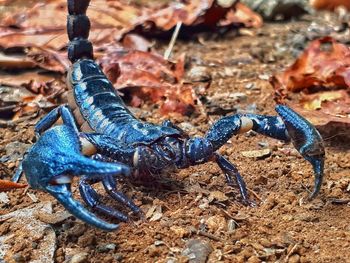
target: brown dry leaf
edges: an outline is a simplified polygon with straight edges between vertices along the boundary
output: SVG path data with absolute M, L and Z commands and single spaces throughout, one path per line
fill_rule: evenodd
M 0 52 L 0 68 L 5 69 L 16 69 L 29 68 L 33 68 L 37 65 L 36 64 L 25 56 L 23 55 L 9 55 L 1 54 Z
M 115 50 L 112 48 L 105 52 L 104 56 L 99 59 L 104 71 L 117 89 L 122 89 L 131 96 L 131 105 L 135 107 L 139 106 L 144 102 L 149 100 L 160 105 L 161 113 L 166 114 L 172 112 L 177 112 L 183 114 L 188 114 L 193 111 L 196 99 L 191 84 L 183 84 L 184 68 L 184 56 L 180 57 L 179 61 L 175 64 L 164 59 L 159 55 L 136 50 L 130 51 L 119 49 Z
M 56 98 L 64 92 L 64 87 L 58 79 L 57 81 L 53 74 L 45 74 L 38 70 L 33 71 L 27 71 L 20 74 L 15 74 L 3 73 L 0 81 L 0 85 L 11 87 L 12 92 L 10 93 L 3 91 L 3 96 L 0 100 L 0 106 L 6 107 L 2 109 L 5 110 L 7 106 L 12 106 L 8 109 L 9 117 L 15 113 L 11 120 L 17 120 L 21 117 L 31 115 L 37 113 L 39 109 L 51 109 L 56 106 Z
M 308 47 L 298 59 L 288 68 L 284 72 L 273 77 L 272 82 L 277 92 L 282 93 L 286 90 L 296 92 L 301 90 L 320 86 L 332 88 L 341 87 L 346 88 L 350 87 L 350 48 L 345 45 L 338 43 L 333 39 L 329 37 L 325 37 L 317 40 L 312 41 Z
M 146 39 L 139 35 L 130 33 L 131 34 L 126 34 L 122 42 L 123 46 L 128 49 L 135 50 L 143 51 L 145 52 L 150 50 L 150 49 L 153 44 Z
M 333 39 L 328 37 L 312 41 L 309 46 L 299 58 L 288 68 L 283 72 L 274 76 L 270 80 L 276 91 L 276 100 L 281 103 L 285 103 L 287 97 L 293 100 L 288 103 L 292 107 L 303 111 L 303 115 L 308 118 L 314 125 L 325 125 L 331 122 L 350 123 L 350 48 L 345 45 L 338 43 Z M 302 91 L 302 93 L 297 95 L 293 94 Z M 306 111 L 314 111 L 309 113 Z
M 343 6 L 350 10 L 350 1 L 348 0 L 310 0 L 310 3 L 313 8 L 320 10 L 325 9 L 330 10 L 334 10 L 336 7 Z
M 250 27 L 259 28 L 263 25 L 263 20 L 261 16 L 253 11 L 245 5 L 241 3 L 238 2 L 235 6 L 234 10 L 232 9 L 227 13 L 226 18 L 225 20 L 221 21 L 220 20 L 220 25 L 225 26 L 225 25 L 236 24 L 242 24 L 246 27 Z
M 96 47 L 106 43 L 112 43 L 122 39 L 125 34 L 134 30 L 144 32 L 151 33 L 161 31 L 169 31 L 180 21 L 187 26 L 198 26 L 203 25 L 213 27 L 220 25 L 220 20 L 225 20 L 225 26 L 233 23 L 242 24 L 248 26 L 259 26 L 261 21 L 259 23 L 255 23 L 257 15 L 253 12 L 249 13 L 247 7 L 242 8 L 243 4 L 239 4 L 238 14 L 226 19 L 226 14 L 231 10 L 235 11 L 236 1 L 232 1 L 232 5 L 223 7 L 218 4 L 213 0 L 201 0 L 164 3 L 140 6 L 136 3 L 128 1 L 119 1 L 97 0 L 92 1 L 87 13 L 92 23 L 91 30 L 89 38 Z M 30 8 L 23 9 L 22 3 L 13 0 L 5 2 L 0 22 L 2 29 L 0 36 L 0 46 L 5 48 L 16 47 L 34 47 L 49 48 L 58 51 L 65 47 L 68 42 L 66 34 L 66 0 L 44 0 L 40 1 Z
M 40 85 L 40 84 L 52 82 L 54 79 L 54 77 L 49 75 L 44 74 L 40 74 L 40 72 L 36 70 L 35 71 L 31 71 L 21 72 L 21 74 L 17 74 L 1 73 L 0 85 L 6 86 L 15 87 L 23 86 L 28 87 L 32 85 L 36 87 Z M 31 90 L 30 87 L 29 90 Z
M 16 183 L 11 181 L 5 180 L 1 180 L 0 178 L 0 192 L 8 191 L 11 190 L 15 189 L 22 188 L 26 187 L 28 185 L 24 184 Z
M 118 46 L 116 42 L 122 39 L 126 34 L 134 31 L 150 34 L 154 34 L 171 30 L 180 20 L 186 27 L 213 28 L 235 25 L 260 26 L 259 16 L 252 12 L 246 7 L 234 0 L 223 3 L 213 0 L 204 0 L 152 3 L 140 6 L 137 2 L 98 0 L 92 1 L 87 13 L 92 23 L 89 39 L 93 44 L 96 50 L 102 50 L 105 56 L 101 60 L 105 72 L 118 89 L 127 88 L 132 97 L 131 106 L 139 106 L 144 100 L 149 100 L 160 105 L 161 112 L 165 114 L 173 112 L 188 114 L 194 110 L 195 98 L 190 84 L 183 84 L 184 66 L 183 57 L 176 64 L 166 61 L 160 56 L 141 51 L 129 52 L 122 51 L 111 54 L 109 50 L 103 51 L 106 46 L 113 46 L 115 51 Z M 20 47 L 25 48 L 27 54 L 26 58 L 36 66 L 49 70 L 64 73 L 69 66 L 64 49 L 69 41 L 66 35 L 66 0 L 42 0 L 24 10 L 20 2 L 13 0 L 6 0 L 4 6 L 4 12 L 0 17 L 0 25 L 3 29 L 0 33 L 0 46 L 4 48 Z M 150 44 L 135 35 L 125 36 L 123 43 L 129 47 L 145 51 L 149 49 Z M 19 111 L 19 115 L 37 110 L 37 106 L 31 106 L 27 105 L 24 111 Z M 117 63 L 121 69 L 119 74 Z M 99 57 L 98 51 L 95 56 Z
M 41 94 L 38 94 L 40 95 L 24 97 L 22 102 L 15 110 L 14 108 L 15 114 L 12 119 L 12 121 L 16 121 L 22 117 L 25 116 L 29 116 L 34 115 L 41 109 L 48 109 L 48 110 L 52 109 L 57 106 L 53 101 L 52 103 L 52 99 L 49 99 Z

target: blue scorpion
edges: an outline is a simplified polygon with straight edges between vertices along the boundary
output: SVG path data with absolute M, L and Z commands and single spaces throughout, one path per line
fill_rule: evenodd
M 141 210 L 132 201 L 117 190 L 117 176 L 128 174 L 126 166 L 131 168 L 134 177 L 160 173 L 171 167 L 181 169 L 211 161 L 216 162 L 222 170 L 229 185 L 237 184 L 244 203 L 249 203 L 246 185 L 237 168 L 216 151 L 234 135 L 252 130 L 263 135 L 287 142 L 291 141 L 300 154 L 313 166 L 315 182 L 310 198 L 316 197 L 320 190 L 323 178 L 325 153 L 322 138 L 317 130 L 304 118 L 285 105 L 277 105 L 275 109 L 279 116 L 269 116 L 253 114 L 237 114 L 223 117 L 213 124 L 204 137 L 191 138 L 181 129 L 169 121 L 157 125 L 139 120 L 129 111 L 111 83 L 93 59 L 93 47 L 89 40 L 90 22 L 86 14 L 90 0 L 68 0 L 68 14 L 67 30 L 69 39 L 68 56 L 72 64 L 67 76 L 67 82 L 70 92 L 68 104 L 57 107 L 38 122 L 35 128 L 39 140 L 26 156 L 23 162 L 23 170 L 31 187 L 47 190 L 74 215 L 87 223 L 106 230 L 113 230 L 117 226 L 100 220 L 72 199 L 70 189 L 71 177 L 66 175 L 83 175 L 79 182 L 79 189 L 82 198 L 89 207 L 99 212 L 125 221 L 128 217 L 120 212 L 101 203 L 100 197 L 91 185 L 101 181 L 108 194 L 138 214 Z M 60 117 L 64 120 L 63 125 L 51 128 Z M 97 160 L 82 156 L 82 147 L 88 156 L 94 155 Z M 111 161 L 118 162 L 112 165 Z

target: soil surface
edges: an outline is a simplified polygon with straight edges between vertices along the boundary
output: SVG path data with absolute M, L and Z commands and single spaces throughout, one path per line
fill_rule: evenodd
M 34 218 L 47 226 L 41 234 L 25 227 L 21 228 L 15 217 L 0 220 L 0 236 L 12 235 L 9 247 L 4 256 L 5 262 L 28 262 L 35 259 L 50 244 L 54 262 L 253 262 L 350 262 L 350 158 L 349 145 L 340 144 L 325 137 L 327 147 L 326 152 L 325 178 L 320 195 L 311 202 L 306 198 L 313 185 L 313 173 L 310 164 L 304 160 L 291 145 L 253 133 L 246 133 L 234 137 L 219 151 L 237 166 L 248 186 L 251 200 L 255 202 L 255 206 L 242 205 L 237 189 L 226 185 L 224 175 L 215 163 L 209 163 L 166 174 L 159 178 L 142 185 L 122 181 L 119 186 L 120 190 L 133 199 L 145 213 L 143 221 L 132 215 L 130 223 L 121 223 L 118 231 L 108 233 L 91 227 L 67 215 L 61 205 L 48 194 L 30 189 L 7 192 L 8 202 L 0 202 L 0 216 L 26 208 L 36 207 L 41 202 L 48 202 L 53 211 L 49 214 L 34 213 Z M 188 117 L 170 116 L 172 120 L 191 135 L 203 135 L 213 121 L 225 114 L 231 114 L 239 111 L 275 115 L 273 96 L 274 92 L 268 81 L 269 76 L 281 70 L 294 61 L 289 48 L 290 35 L 296 31 L 305 30 L 314 18 L 310 17 L 298 22 L 267 23 L 260 30 L 241 30 L 239 37 L 232 33 L 212 39 L 202 36 L 193 41 L 177 41 L 173 57 L 185 52 L 192 65 L 205 67 L 203 74 L 212 77 L 212 83 L 206 91 L 199 83 L 196 91 L 201 97 L 202 105 L 198 106 L 198 112 Z M 42 114 L 38 118 L 0 129 L 0 157 L 6 155 L 5 146 L 19 142 L 19 154 L 34 141 L 33 126 Z M 166 118 L 159 115 L 157 109 L 145 104 L 141 109 L 135 109 L 136 114 L 147 121 L 159 123 Z M 18 163 L 15 159 L 0 163 L 0 179 L 10 179 Z M 108 196 L 99 184 L 95 188 L 103 195 L 103 202 L 114 207 L 119 207 Z M 247 152 L 259 150 L 261 157 L 246 157 Z M 51 244 L 42 240 L 49 237 L 48 232 L 53 234 Z M 80 197 L 75 183 L 73 190 L 75 197 Z

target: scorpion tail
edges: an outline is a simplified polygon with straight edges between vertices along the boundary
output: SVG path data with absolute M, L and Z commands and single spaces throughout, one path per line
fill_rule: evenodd
M 113 224 L 103 221 L 105 220 L 100 219 L 90 212 L 79 202 L 73 199 L 70 189 L 70 185 L 66 184 L 60 185 L 50 185 L 46 187 L 46 190 L 53 196 L 73 215 L 84 222 L 101 229 L 108 231 L 116 230 L 119 226 L 117 224 Z
M 93 59 L 93 48 L 91 43 L 88 39 L 90 28 L 90 20 L 86 15 L 86 11 L 89 5 L 90 0 L 68 0 L 68 12 L 69 14 L 67 18 L 67 29 L 69 41 L 68 48 L 68 56 L 69 60 L 73 63 L 78 60 L 84 58 Z

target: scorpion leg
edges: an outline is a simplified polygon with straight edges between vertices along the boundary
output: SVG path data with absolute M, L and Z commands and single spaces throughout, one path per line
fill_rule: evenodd
M 61 117 L 62 117 L 63 123 L 71 127 L 78 133 L 78 129 L 73 115 L 68 105 L 62 105 L 57 107 L 50 112 L 39 121 L 35 126 L 35 133 L 37 138 L 40 137 L 41 133 L 42 133 L 48 129 Z
M 91 184 L 93 184 L 102 180 L 102 178 L 96 177 L 97 178 L 92 178 L 88 176 L 83 176 L 80 181 L 79 183 L 79 187 L 80 193 L 83 199 L 88 206 L 108 216 L 111 216 L 125 222 L 128 221 L 128 217 L 124 214 L 110 207 L 106 206 L 100 202 L 100 197 L 98 193 L 92 188 Z
M 102 181 L 103 185 L 108 194 L 113 198 L 119 202 L 129 207 L 135 214 L 139 214 L 142 213 L 142 210 L 130 199 L 122 193 L 117 191 L 117 185 L 115 179 L 114 180 L 113 176 L 107 176 L 102 179 Z
M 98 160 L 105 161 L 115 160 L 132 165 L 135 149 L 120 143 L 119 144 L 111 138 L 102 134 L 93 133 L 89 133 L 84 135 L 86 139 L 96 147 L 99 153 L 103 155 L 95 156 Z M 120 192 L 117 191 L 117 186 L 115 178 L 112 176 L 103 176 L 101 180 L 106 191 L 112 198 L 121 203 L 127 206 L 135 213 L 139 214 L 142 212 L 140 208 L 133 203 L 129 198 Z
M 234 186 L 233 180 L 232 177 L 234 177 L 239 188 L 243 202 L 248 204 L 252 204 L 253 203 L 249 200 L 246 185 L 244 181 L 237 168 L 229 161 L 218 153 L 215 153 L 215 159 L 221 169 L 224 171 L 227 183 L 230 186 Z
M 223 117 L 214 124 L 207 133 L 205 138 L 211 142 L 213 146 L 213 150 L 217 150 L 230 139 L 233 135 L 252 130 L 264 135 L 277 139 L 287 141 L 291 140 L 294 146 L 304 158 L 312 164 L 315 177 L 314 189 L 309 198 L 314 198 L 318 193 L 322 184 L 324 164 L 324 149 L 322 137 L 313 125 L 301 116 L 288 107 L 283 105 L 277 105 L 276 110 L 279 116 L 270 116 L 251 114 L 239 114 Z M 243 198 L 245 197 L 241 192 Z

